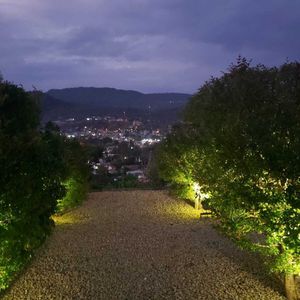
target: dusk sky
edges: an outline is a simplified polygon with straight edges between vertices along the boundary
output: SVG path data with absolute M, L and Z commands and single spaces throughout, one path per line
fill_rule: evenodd
M 193 93 L 211 76 L 219 76 L 240 54 L 250 59 L 255 63 L 263 63 L 267 65 L 278 65 L 285 62 L 287 58 L 292 61 L 300 59 L 300 0 L 65 0 L 0 0 L 0 70 L 4 78 L 17 84 L 21 84 L 27 89 L 32 89 L 32 85 L 45 91 L 51 88 L 58 88 L 80 86 L 112 87 L 138 90 L 144 92 L 184 92 Z

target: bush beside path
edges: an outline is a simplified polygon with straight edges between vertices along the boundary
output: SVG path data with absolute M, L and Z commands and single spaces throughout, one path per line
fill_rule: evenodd
M 234 299 L 285 299 L 282 283 L 267 274 L 258 256 L 238 249 L 232 242 L 218 233 L 209 220 L 199 220 L 199 213 L 183 201 L 171 198 L 163 191 L 109 191 L 103 192 L 91 193 L 88 200 L 80 207 L 62 216 L 56 218 L 57 227 L 46 243 L 42 247 L 29 267 L 18 279 L 2 299 L 122 299 Z

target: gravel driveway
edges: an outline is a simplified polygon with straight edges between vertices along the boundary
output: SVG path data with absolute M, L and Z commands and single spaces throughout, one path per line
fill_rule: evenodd
M 16 282 L 3 299 L 89 299 L 130 299 L 203 299 L 207 300 L 228 299 L 266 299 L 271 300 L 284 299 L 281 283 L 266 275 L 260 261 L 256 256 L 237 249 L 228 239 L 223 237 L 213 228 L 208 220 L 199 220 L 199 213 L 183 201 L 172 199 L 163 191 L 116 191 L 110 192 L 91 193 L 88 200 L 79 208 L 63 216 L 56 219 L 57 226 L 54 232 L 39 252 L 29 268 Z

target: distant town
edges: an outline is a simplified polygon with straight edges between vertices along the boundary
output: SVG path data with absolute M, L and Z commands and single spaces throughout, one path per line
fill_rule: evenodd
M 115 186 L 126 187 L 127 184 L 132 186 L 134 182 L 138 185 L 143 184 L 147 184 L 149 181 L 147 173 L 152 153 L 154 146 L 162 140 L 170 130 L 171 126 L 163 126 L 149 119 L 127 118 L 124 112 L 124 117 L 107 115 L 105 116 L 91 116 L 83 118 L 71 118 L 55 121 L 65 136 L 70 139 L 75 138 L 88 147 L 89 155 L 89 163 L 91 170 L 92 181 L 95 188 L 111 186 Z

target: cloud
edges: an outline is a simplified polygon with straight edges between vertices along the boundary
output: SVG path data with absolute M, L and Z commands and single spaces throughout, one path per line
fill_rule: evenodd
M 297 32 L 300 25 L 300 2 L 296 0 L 264 0 L 258 1 L 242 0 L 200 0 L 75 0 L 69 1 L 9 0 L 0 0 L 0 69 L 6 78 L 30 88 L 32 84 L 44 89 L 81 85 L 111 86 L 146 91 L 172 91 L 195 92 L 203 82 L 212 75 L 218 75 L 240 54 L 245 55 L 255 61 L 272 65 L 282 63 L 288 56 L 291 60 L 299 59 L 300 41 L 297 37 Z

